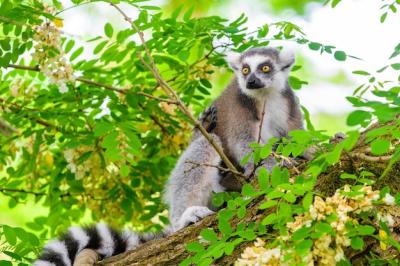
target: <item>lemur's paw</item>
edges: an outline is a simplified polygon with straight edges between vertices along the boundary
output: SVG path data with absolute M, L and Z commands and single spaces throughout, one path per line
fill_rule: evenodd
M 177 230 L 179 230 L 191 224 L 193 224 L 199 221 L 205 217 L 215 213 L 208 208 L 203 206 L 191 206 L 186 209 L 182 215 L 178 222 Z
M 93 266 L 98 261 L 99 257 L 99 256 L 96 251 L 95 251 L 91 249 L 83 249 L 82 251 L 78 253 L 73 264 L 73 266 Z
M 286 157 L 280 161 L 280 165 L 281 167 L 290 168 L 296 167 L 299 163 L 293 158 L 290 157 Z

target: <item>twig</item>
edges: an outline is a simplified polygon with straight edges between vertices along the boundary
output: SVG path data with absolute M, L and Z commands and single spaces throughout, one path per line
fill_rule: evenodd
M 374 162 L 383 162 L 390 161 L 392 157 L 392 155 L 382 156 L 373 156 L 367 155 L 363 153 L 358 153 L 355 152 L 351 153 L 351 156 L 367 161 Z
M 152 73 L 154 77 L 157 81 L 159 85 L 164 91 L 172 100 L 176 101 L 176 104 L 183 113 L 189 118 L 196 128 L 198 128 L 202 134 L 207 140 L 214 148 L 220 156 L 228 168 L 233 172 L 239 173 L 235 167 L 225 154 L 222 149 L 213 139 L 206 130 L 201 124 L 192 114 L 186 106 L 182 101 L 173 88 L 162 78 L 158 69 L 155 63 L 148 47 L 147 47 L 143 32 L 137 27 L 130 17 L 126 15 L 124 11 L 119 8 L 116 4 L 110 3 L 124 18 L 136 32 L 137 32 L 145 52 L 145 54 L 150 63 L 149 65 L 140 54 L 139 52 L 138 55 L 144 66 L 148 68 Z M 243 184 L 246 182 L 244 178 L 238 175 L 234 176 Z
M 173 100 L 164 98 L 156 97 L 158 96 L 153 96 L 153 95 L 142 92 L 137 92 L 137 94 L 142 95 L 148 98 L 154 99 L 161 102 L 165 102 L 171 104 L 177 104 L 177 102 Z
M 232 174 L 240 176 L 244 178 L 248 178 L 245 175 L 239 172 L 234 172 L 230 169 L 222 167 L 218 165 L 214 165 L 205 163 L 201 163 L 188 160 L 184 162 L 187 163 L 189 163 L 195 165 L 196 167 L 203 166 L 216 168 L 224 172 L 231 172 Z
M 38 124 L 42 125 L 46 127 L 49 127 L 54 128 L 60 131 L 62 130 L 59 127 L 48 122 L 39 118 L 32 117 L 31 119 L 38 123 Z M 21 110 L 22 108 L 23 107 L 15 103 L 11 103 L 12 106 L 18 110 Z M 5 102 L 5 100 L 1 98 L 0 99 L 0 103 L 4 104 Z M 29 119 L 30 117 L 27 115 L 23 115 Z
M 265 98 L 263 105 L 262 113 L 261 116 L 261 120 L 260 122 L 258 136 L 257 143 L 260 143 L 261 139 L 262 129 L 265 113 L 266 100 Z
M 37 192 L 28 190 L 20 189 L 8 188 L 4 188 L 0 187 L 0 192 L 1 192 L 6 195 L 8 195 L 8 193 L 19 193 L 30 194 L 36 196 L 49 196 L 50 194 L 43 192 Z M 84 196 L 97 200 L 105 200 L 105 198 L 95 198 L 93 195 L 77 193 L 78 194 L 73 194 L 69 192 L 66 193 L 58 195 L 58 197 L 62 198 L 66 197 L 75 196 L 73 195 L 80 196 Z
M 298 169 L 294 164 L 291 159 L 282 155 L 275 153 L 277 152 L 272 152 L 271 154 L 276 158 L 280 159 L 287 162 L 291 168 L 293 168 L 297 175 L 298 173 L 298 176 L 301 172 Z

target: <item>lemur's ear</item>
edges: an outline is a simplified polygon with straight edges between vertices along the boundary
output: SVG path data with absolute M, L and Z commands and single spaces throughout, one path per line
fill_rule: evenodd
M 285 48 L 284 48 L 280 51 L 279 55 L 279 59 L 282 71 L 283 70 L 290 70 L 293 65 L 295 61 L 295 55 L 293 51 L 289 49 Z
M 225 59 L 231 69 L 236 70 L 238 70 L 239 69 L 240 59 L 241 54 L 236 52 L 231 51 L 231 52 L 226 53 Z

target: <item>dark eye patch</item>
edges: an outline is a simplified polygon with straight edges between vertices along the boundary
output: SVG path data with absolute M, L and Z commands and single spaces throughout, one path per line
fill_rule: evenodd
M 259 70 L 263 70 L 261 69 L 265 66 L 268 66 L 270 69 L 271 70 L 267 73 L 266 74 L 273 72 L 274 69 L 272 63 L 269 61 L 265 61 L 267 62 L 264 62 L 258 65 L 257 69 Z

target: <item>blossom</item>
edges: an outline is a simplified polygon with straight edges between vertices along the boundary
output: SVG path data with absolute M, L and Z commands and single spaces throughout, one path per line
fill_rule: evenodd
M 395 203 L 395 198 L 391 195 L 388 193 L 386 193 L 383 199 L 384 203 L 388 205 L 394 205 Z
M 100 107 L 101 112 L 97 114 L 97 115 L 93 118 L 97 120 L 107 115 L 109 115 L 111 114 L 111 110 L 109 109 L 108 105 L 111 100 L 108 95 L 103 101 Z

